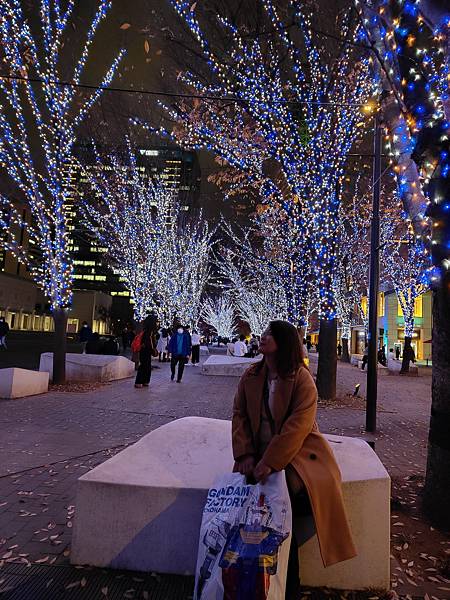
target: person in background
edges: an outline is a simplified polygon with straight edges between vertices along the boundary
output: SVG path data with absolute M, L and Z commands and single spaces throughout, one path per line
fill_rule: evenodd
M 7 334 L 8 334 L 10 329 L 8 324 L 3 316 L 1 317 L 0 318 L 0 348 L 5 348 L 3 349 L 7 350 L 6 339 Z
M 89 340 L 85 343 L 84 353 L 89 354 L 101 354 L 103 344 L 101 342 L 99 333 L 95 332 L 96 333 L 91 333 Z
M 365 367 L 368 361 L 368 344 L 366 344 L 363 355 L 362 364 L 361 370 L 364 371 L 365 369 Z
M 342 346 L 340 342 L 339 342 L 337 346 L 337 351 L 338 357 L 341 357 L 342 353 Z
M 82 321 L 82 326 L 79 332 L 79 340 L 82 346 L 82 353 L 86 353 L 86 346 L 92 335 L 92 330 L 91 328 L 86 321 Z
M 127 349 L 130 345 L 130 343 L 129 330 L 127 325 L 123 328 L 121 336 L 122 340 L 122 346 L 124 354 L 125 354 Z
M 395 359 L 395 357 L 394 350 L 391 348 L 390 347 L 388 354 L 388 360 L 393 359 L 391 360 Z
M 156 338 L 157 324 L 155 320 L 151 319 L 147 319 L 144 322 L 144 329 L 133 341 L 134 349 L 139 355 L 139 365 L 137 371 L 135 382 L 135 388 L 149 387 L 151 375 L 151 360 L 152 356 L 156 356 Z
M 119 353 L 120 347 L 119 349 L 119 344 L 116 338 L 112 337 L 108 337 L 108 338 L 103 344 L 101 347 L 101 354 L 112 356 L 118 355 Z
M 395 354 L 396 360 L 399 360 L 400 358 L 401 350 L 400 352 L 400 348 L 401 347 L 397 346 L 395 348 Z
M 192 351 L 191 361 L 193 366 L 195 366 L 199 364 L 200 356 L 200 341 L 201 337 L 195 329 L 194 329 L 192 333 L 191 339 Z
M 159 336 L 157 344 L 158 358 L 158 362 L 167 362 L 167 355 L 168 335 L 169 337 L 168 328 L 162 327 L 159 331 Z
M 303 353 L 303 361 L 307 368 L 308 367 L 310 363 L 306 339 L 304 337 L 303 342 L 303 349 L 302 347 Z
M 238 340 L 234 343 L 233 354 L 236 357 L 244 357 L 247 353 L 247 346 L 245 342 L 245 337 L 242 333 Z
M 180 383 L 183 375 L 185 364 L 191 352 L 191 337 L 180 324 L 170 339 L 168 346 L 169 353 L 171 354 L 171 381 L 173 381 L 175 377 L 176 366 L 178 365 L 177 382 Z
M 386 366 L 387 363 L 385 351 L 385 346 L 383 346 L 379 348 L 377 355 L 377 359 L 380 364 L 384 366 Z

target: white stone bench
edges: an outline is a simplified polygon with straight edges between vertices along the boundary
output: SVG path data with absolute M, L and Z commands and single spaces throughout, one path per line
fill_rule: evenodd
M 240 377 L 250 365 L 261 360 L 261 357 L 253 358 L 236 357 L 225 355 L 211 355 L 202 365 L 201 373 L 205 375 L 222 376 L 227 376 Z
M 399 374 L 401 370 L 402 364 L 402 360 L 392 359 L 394 358 L 389 358 L 388 361 L 388 367 L 389 371 L 393 374 Z M 418 376 L 418 367 L 410 364 L 408 374 L 412 376 Z
M 202 345 L 200 347 L 200 355 L 208 355 L 210 354 L 208 346 Z
M 41 394 L 48 391 L 49 377 L 48 373 L 12 367 L 8 368 L 0 369 L 0 398 L 7 399 L 12 399 Z
M 363 355 L 359 354 L 351 354 L 350 361 L 351 364 L 357 366 L 355 365 L 359 366 L 359 362 L 363 361 L 362 360 Z
M 66 379 L 68 382 L 73 381 L 106 382 L 126 378 L 132 376 L 135 371 L 135 363 L 122 356 L 110 355 L 80 354 L 66 353 Z M 53 353 L 42 353 L 40 359 L 40 363 L 39 370 L 50 374 L 50 379 L 52 379 L 53 371 Z
M 141 440 L 79 478 L 76 502 L 76 514 L 71 556 L 72 563 L 131 570 L 181 574 L 194 574 L 202 512 L 207 492 L 217 476 L 232 469 L 231 422 L 197 417 L 186 417 L 163 426 L 144 436 Z M 353 438 L 327 435 L 342 472 L 344 498 L 358 554 L 357 558 L 323 569 L 316 535 L 308 540 L 300 550 L 301 579 L 304 585 L 333 587 L 342 589 L 389 588 L 390 562 L 390 479 L 379 459 L 366 442 Z

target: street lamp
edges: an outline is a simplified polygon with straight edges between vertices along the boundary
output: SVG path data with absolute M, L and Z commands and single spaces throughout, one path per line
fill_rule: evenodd
M 378 330 L 378 311 L 379 277 L 380 225 L 381 147 L 381 124 L 379 115 L 376 111 L 374 119 L 374 146 L 373 169 L 373 191 L 371 233 L 370 263 L 369 280 L 369 318 L 367 380 L 366 405 L 366 430 L 370 432 L 376 432 L 377 402 L 377 352 Z

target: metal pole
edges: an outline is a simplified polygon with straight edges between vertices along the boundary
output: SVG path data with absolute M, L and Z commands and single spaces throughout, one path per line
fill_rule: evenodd
M 378 330 L 378 306 L 379 284 L 379 269 L 380 201 L 381 155 L 381 126 L 379 117 L 377 113 L 375 117 L 374 136 L 373 185 L 373 196 L 371 230 L 370 268 L 369 279 L 369 323 L 368 346 L 366 418 L 366 430 L 370 432 L 376 432 L 377 402 L 377 352 Z

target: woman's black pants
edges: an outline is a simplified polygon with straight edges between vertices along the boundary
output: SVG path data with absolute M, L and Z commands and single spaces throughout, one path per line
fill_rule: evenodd
M 148 385 L 150 381 L 151 375 L 151 351 L 148 349 L 142 349 L 139 353 L 139 366 L 137 372 L 135 383 L 137 385 Z
M 200 355 L 200 345 L 193 345 L 192 348 L 192 359 L 191 357 L 192 364 L 196 364 L 199 363 Z

